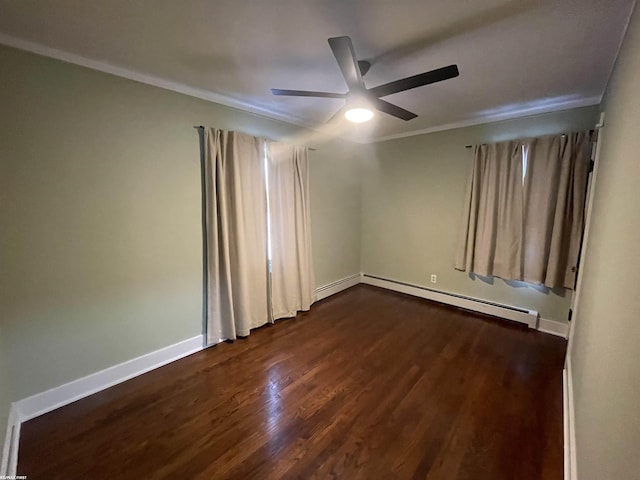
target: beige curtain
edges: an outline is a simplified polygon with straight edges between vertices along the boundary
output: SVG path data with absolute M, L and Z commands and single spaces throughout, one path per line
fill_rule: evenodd
M 574 288 L 582 232 L 590 147 L 589 133 L 573 133 L 568 135 L 557 135 L 527 140 L 475 146 L 475 156 L 466 198 L 460 237 L 454 268 L 486 276 L 495 276 L 507 279 L 521 280 L 551 287 Z
M 584 212 L 591 146 L 589 134 L 584 132 L 536 138 L 525 142 L 528 167 L 524 184 L 524 207 L 525 215 L 523 253 L 523 280 L 536 283 L 541 283 L 552 288 L 557 287 L 574 288 L 584 221 Z
M 315 288 L 311 244 L 308 161 L 306 148 L 294 146 L 280 142 L 268 142 L 268 163 L 271 263 L 271 302 L 273 319 L 294 317 L 297 311 L 308 310 L 315 299 Z
M 510 279 L 521 278 L 522 219 L 523 206 L 522 183 L 522 143 L 515 141 L 475 146 L 474 160 L 466 196 L 459 243 L 455 263 L 456 269 L 475 273 L 484 276 L 496 276 Z
M 204 133 L 205 231 L 206 235 L 207 305 L 207 344 L 250 334 L 250 330 L 268 322 L 267 283 L 268 274 L 267 247 L 266 189 L 263 156 L 264 140 L 237 132 L 229 132 L 213 129 L 205 129 Z

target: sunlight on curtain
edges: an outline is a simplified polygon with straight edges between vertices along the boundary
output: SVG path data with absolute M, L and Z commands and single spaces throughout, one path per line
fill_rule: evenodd
M 271 261 L 271 302 L 274 319 L 296 316 L 297 311 L 307 311 L 315 299 L 315 285 L 312 256 L 309 189 L 309 168 L 306 148 L 295 146 L 281 142 L 267 142 L 270 219 Z

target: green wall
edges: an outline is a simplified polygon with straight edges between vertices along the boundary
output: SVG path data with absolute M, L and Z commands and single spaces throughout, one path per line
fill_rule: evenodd
M 333 142 L 320 150 L 310 152 L 311 163 L 310 169 L 311 213 L 313 235 L 312 242 L 316 282 L 317 286 L 326 285 L 336 280 L 344 278 L 360 272 L 361 203 L 360 192 L 360 178 L 359 145 L 345 142 Z
M 0 130 L 4 138 L 0 144 L 0 225 L 0 259 L 3 271 L 0 281 L 2 331 L 12 400 L 23 398 L 202 333 L 202 252 L 199 144 L 195 124 L 238 130 L 275 139 L 309 140 L 309 133 L 291 125 L 73 65 L 0 46 Z M 357 171 L 359 164 L 350 143 L 313 138 L 311 160 L 311 201 L 315 267 L 319 285 L 359 272 L 360 204 Z M 0 404 L 0 420 L 7 407 Z
M 362 271 L 373 275 L 536 310 L 545 318 L 566 322 L 572 292 L 561 290 L 556 292 L 518 282 L 506 282 L 497 278 L 486 279 L 472 278 L 466 273 L 454 270 L 453 265 L 459 230 L 465 190 L 473 153 L 466 145 L 594 128 L 597 121 L 598 107 L 584 108 L 493 123 L 388 141 L 370 145 L 363 160 L 362 209 Z M 430 284 L 430 274 L 437 274 L 437 284 Z
M 640 124 L 640 14 L 637 8 L 631 20 L 607 93 L 603 109 L 606 113 L 584 272 L 583 286 L 576 312 L 570 358 L 573 382 L 577 463 L 578 476 L 581 480 L 640 479 L 640 296 L 637 291 L 640 284 L 640 190 L 640 136 L 637 129 Z

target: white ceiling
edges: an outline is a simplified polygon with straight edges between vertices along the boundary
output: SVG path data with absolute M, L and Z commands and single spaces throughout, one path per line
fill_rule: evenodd
M 343 92 L 347 89 L 326 40 L 332 36 L 350 35 L 358 58 L 374 62 L 364 81 L 369 87 L 455 63 L 460 69 L 460 77 L 384 98 L 420 115 L 408 123 L 380 113 L 369 124 L 343 126 L 340 133 L 362 142 L 494 120 L 599 103 L 614 63 L 634 0 L 198 0 L 1 0 L 0 5 L 0 42 L 135 78 L 307 126 L 321 126 L 341 107 L 343 100 L 271 96 L 270 88 L 319 90 Z

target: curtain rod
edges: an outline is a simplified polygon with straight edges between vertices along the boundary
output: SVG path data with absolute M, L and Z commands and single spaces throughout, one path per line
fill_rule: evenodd
M 595 131 L 594 129 L 590 129 L 589 131 L 589 135 L 593 135 L 594 131 Z M 473 147 L 473 145 L 466 145 L 465 148 L 468 149 Z M 561 135 L 566 136 L 566 134 L 563 134 Z
M 201 125 L 197 125 L 199 126 L 193 126 L 194 129 L 204 129 L 205 127 Z M 316 151 L 316 148 L 310 147 L 306 147 L 311 151 Z M 272 139 L 268 139 L 266 140 L 270 140 Z

